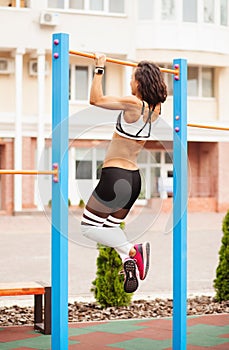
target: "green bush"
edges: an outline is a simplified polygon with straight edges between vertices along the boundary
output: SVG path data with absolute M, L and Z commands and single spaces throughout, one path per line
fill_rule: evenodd
M 79 207 L 82 208 L 86 207 L 85 206 L 84 200 L 82 199 L 80 199 L 79 203 Z
M 218 266 L 216 270 L 216 278 L 214 281 L 214 287 L 216 291 L 216 298 L 218 301 L 229 300 L 229 211 L 228 211 L 223 221 L 222 229 L 223 231 L 223 236 L 221 242 L 222 243 L 221 247 L 219 251 L 219 262 Z
M 126 293 L 123 288 L 124 276 L 120 272 L 122 269 L 122 262 L 117 252 L 112 248 L 98 245 L 99 254 L 97 258 L 97 268 L 96 279 L 92 282 L 93 286 L 91 290 L 94 294 L 96 300 L 103 308 L 115 306 L 128 306 L 131 302 L 132 294 Z
M 48 207 L 51 208 L 52 206 L 52 202 L 51 198 L 48 202 Z M 71 205 L 71 201 L 68 197 L 68 207 L 72 206 Z

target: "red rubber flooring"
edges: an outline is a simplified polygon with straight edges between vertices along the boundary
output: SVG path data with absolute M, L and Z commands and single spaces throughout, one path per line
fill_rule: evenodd
M 68 349 L 91 350 L 172 350 L 172 319 L 146 319 L 144 320 L 125 320 L 101 322 L 73 323 L 69 323 L 69 340 Z M 187 350 L 202 350 L 206 349 L 225 350 L 229 350 L 229 314 L 219 314 L 215 315 L 207 315 L 188 318 L 187 337 Z M 16 327 L 6 327 L 0 329 L 0 349 L 3 350 L 30 350 L 34 349 L 45 350 L 51 349 L 51 336 L 43 335 L 34 331 L 32 327 L 26 326 L 20 326 Z

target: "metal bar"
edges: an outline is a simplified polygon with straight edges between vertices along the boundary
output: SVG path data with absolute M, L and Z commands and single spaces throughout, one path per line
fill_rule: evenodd
M 64 33 L 58 33 L 53 35 L 52 57 L 52 160 L 54 164 L 59 164 L 59 182 L 52 182 L 52 241 L 51 274 L 52 286 L 51 327 L 51 342 L 52 350 L 68 350 L 68 150 L 69 144 L 68 127 L 69 107 L 68 103 L 69 95 L 69 35 Z
M 0 175 L 6 174 L 17 175 L 15 174 L 28 175 L 58 175 L 58 169 L 52 170 L 33 170 L 23 170 L 5 169 L 0 169 Z
M 185 350 L 187 342 L 187 62 L 183 59 L 174 59 L 174 65 L 179 65 L 180 69 L 180 78 L 178 79 L 174 78 L 174 124 L 173 153 L 173 194 L 174 192 L 173 201 L 173 350 Z
M 117 59 L 109 57 L 106 57 L 106 62 L 118 64 L 127 66 L 136 67 L 138 63 L 134 62 Z M 82 52 L 80 51 L 76 51 L 70 50 L 69 53 L 71 55 L 76 55 L 88 58 L 93 59 L 95 58 L 95 54 Z M 179 75 L 179 69 L 174 69 L 160 68 L 161 71 L 167 73 L 177 75 Z
M 202 125 L 190 123 L 188 123 L 187 126 L 190 127 L 202 128 L 207 129 L 220 130 L 229 131 L 229 127 L 225 127 L 213 126 Z

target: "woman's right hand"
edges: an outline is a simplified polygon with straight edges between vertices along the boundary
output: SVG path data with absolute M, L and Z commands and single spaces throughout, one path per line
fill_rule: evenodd
M 99 53 L 95 53 L 95 66 L 100 67 L 104 67 L 106 60 L 106 55 L 104 54 Z

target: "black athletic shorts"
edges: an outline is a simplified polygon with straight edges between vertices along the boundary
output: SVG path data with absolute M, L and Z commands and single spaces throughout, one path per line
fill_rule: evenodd
M 138 197 L 140 193 L 141 189 L 141 179 L 140 175 L 139 170 L 132 170 L 124 169 L 116 167 L 106 167 L 101 169 L 102 171 L 100 180 L 92 195 L 101 203 L 107 207 L 117 210 L 122 209 L 130 209 Z

